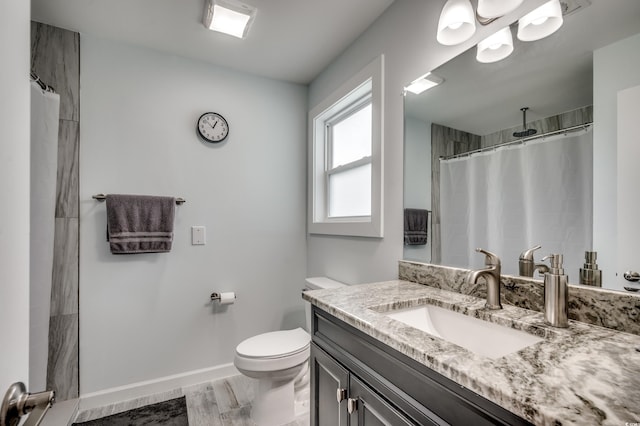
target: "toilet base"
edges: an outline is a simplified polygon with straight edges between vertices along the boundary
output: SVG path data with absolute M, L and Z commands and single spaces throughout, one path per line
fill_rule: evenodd
M 293 421 L 296 416 L 295 410 L 294 389 L 294 380 L 280 381 L 267 380 L 259 379 L 258 385 L 251 413 L 252 420 L 259 426 L 280 426 Z

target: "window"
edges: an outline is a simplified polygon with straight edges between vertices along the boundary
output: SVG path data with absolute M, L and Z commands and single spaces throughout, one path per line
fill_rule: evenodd
M 310 112 L 310 136 L 312 148 L 310 152 L 309 233 L 374 237 L 382 237 L 382 121 L 382 81 L 383 57 L 381 56 L 366 67 Z

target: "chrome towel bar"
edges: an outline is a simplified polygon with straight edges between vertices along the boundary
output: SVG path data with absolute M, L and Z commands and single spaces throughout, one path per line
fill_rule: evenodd
M 92 196 L 92 198 L 98 201 L 102 202 L 106 200 L 106 194 L 99 193 L 101 194 L 96 194 Z M 187 201 L 186 200 L 180 197 L 177 197 L 175 201 L 177 205 L 181 205 L 185 203 Z

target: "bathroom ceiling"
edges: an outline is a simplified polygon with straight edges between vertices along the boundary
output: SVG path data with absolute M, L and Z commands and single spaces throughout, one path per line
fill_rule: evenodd
M 242 0 L 258 9 L 257 15 L 247 38 L 243 40 L 208 30 L 201 24 L 205 0 L 32 0 L 32 20 L 79 32 L 148 48 L 270 78 L 304 84 L 309 83 L 383 13 L 394 0 Z

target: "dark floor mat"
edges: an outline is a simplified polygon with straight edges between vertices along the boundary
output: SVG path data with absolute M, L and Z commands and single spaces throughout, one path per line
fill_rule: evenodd
M 174 399 L 146 406 L 105 417 L 80 423 L 73 423 L 73 425 L 82 426 L 149 426 L 153 425 L 174 426 L 188 426 L 188 422 L 186 402 L 185 397 Z

